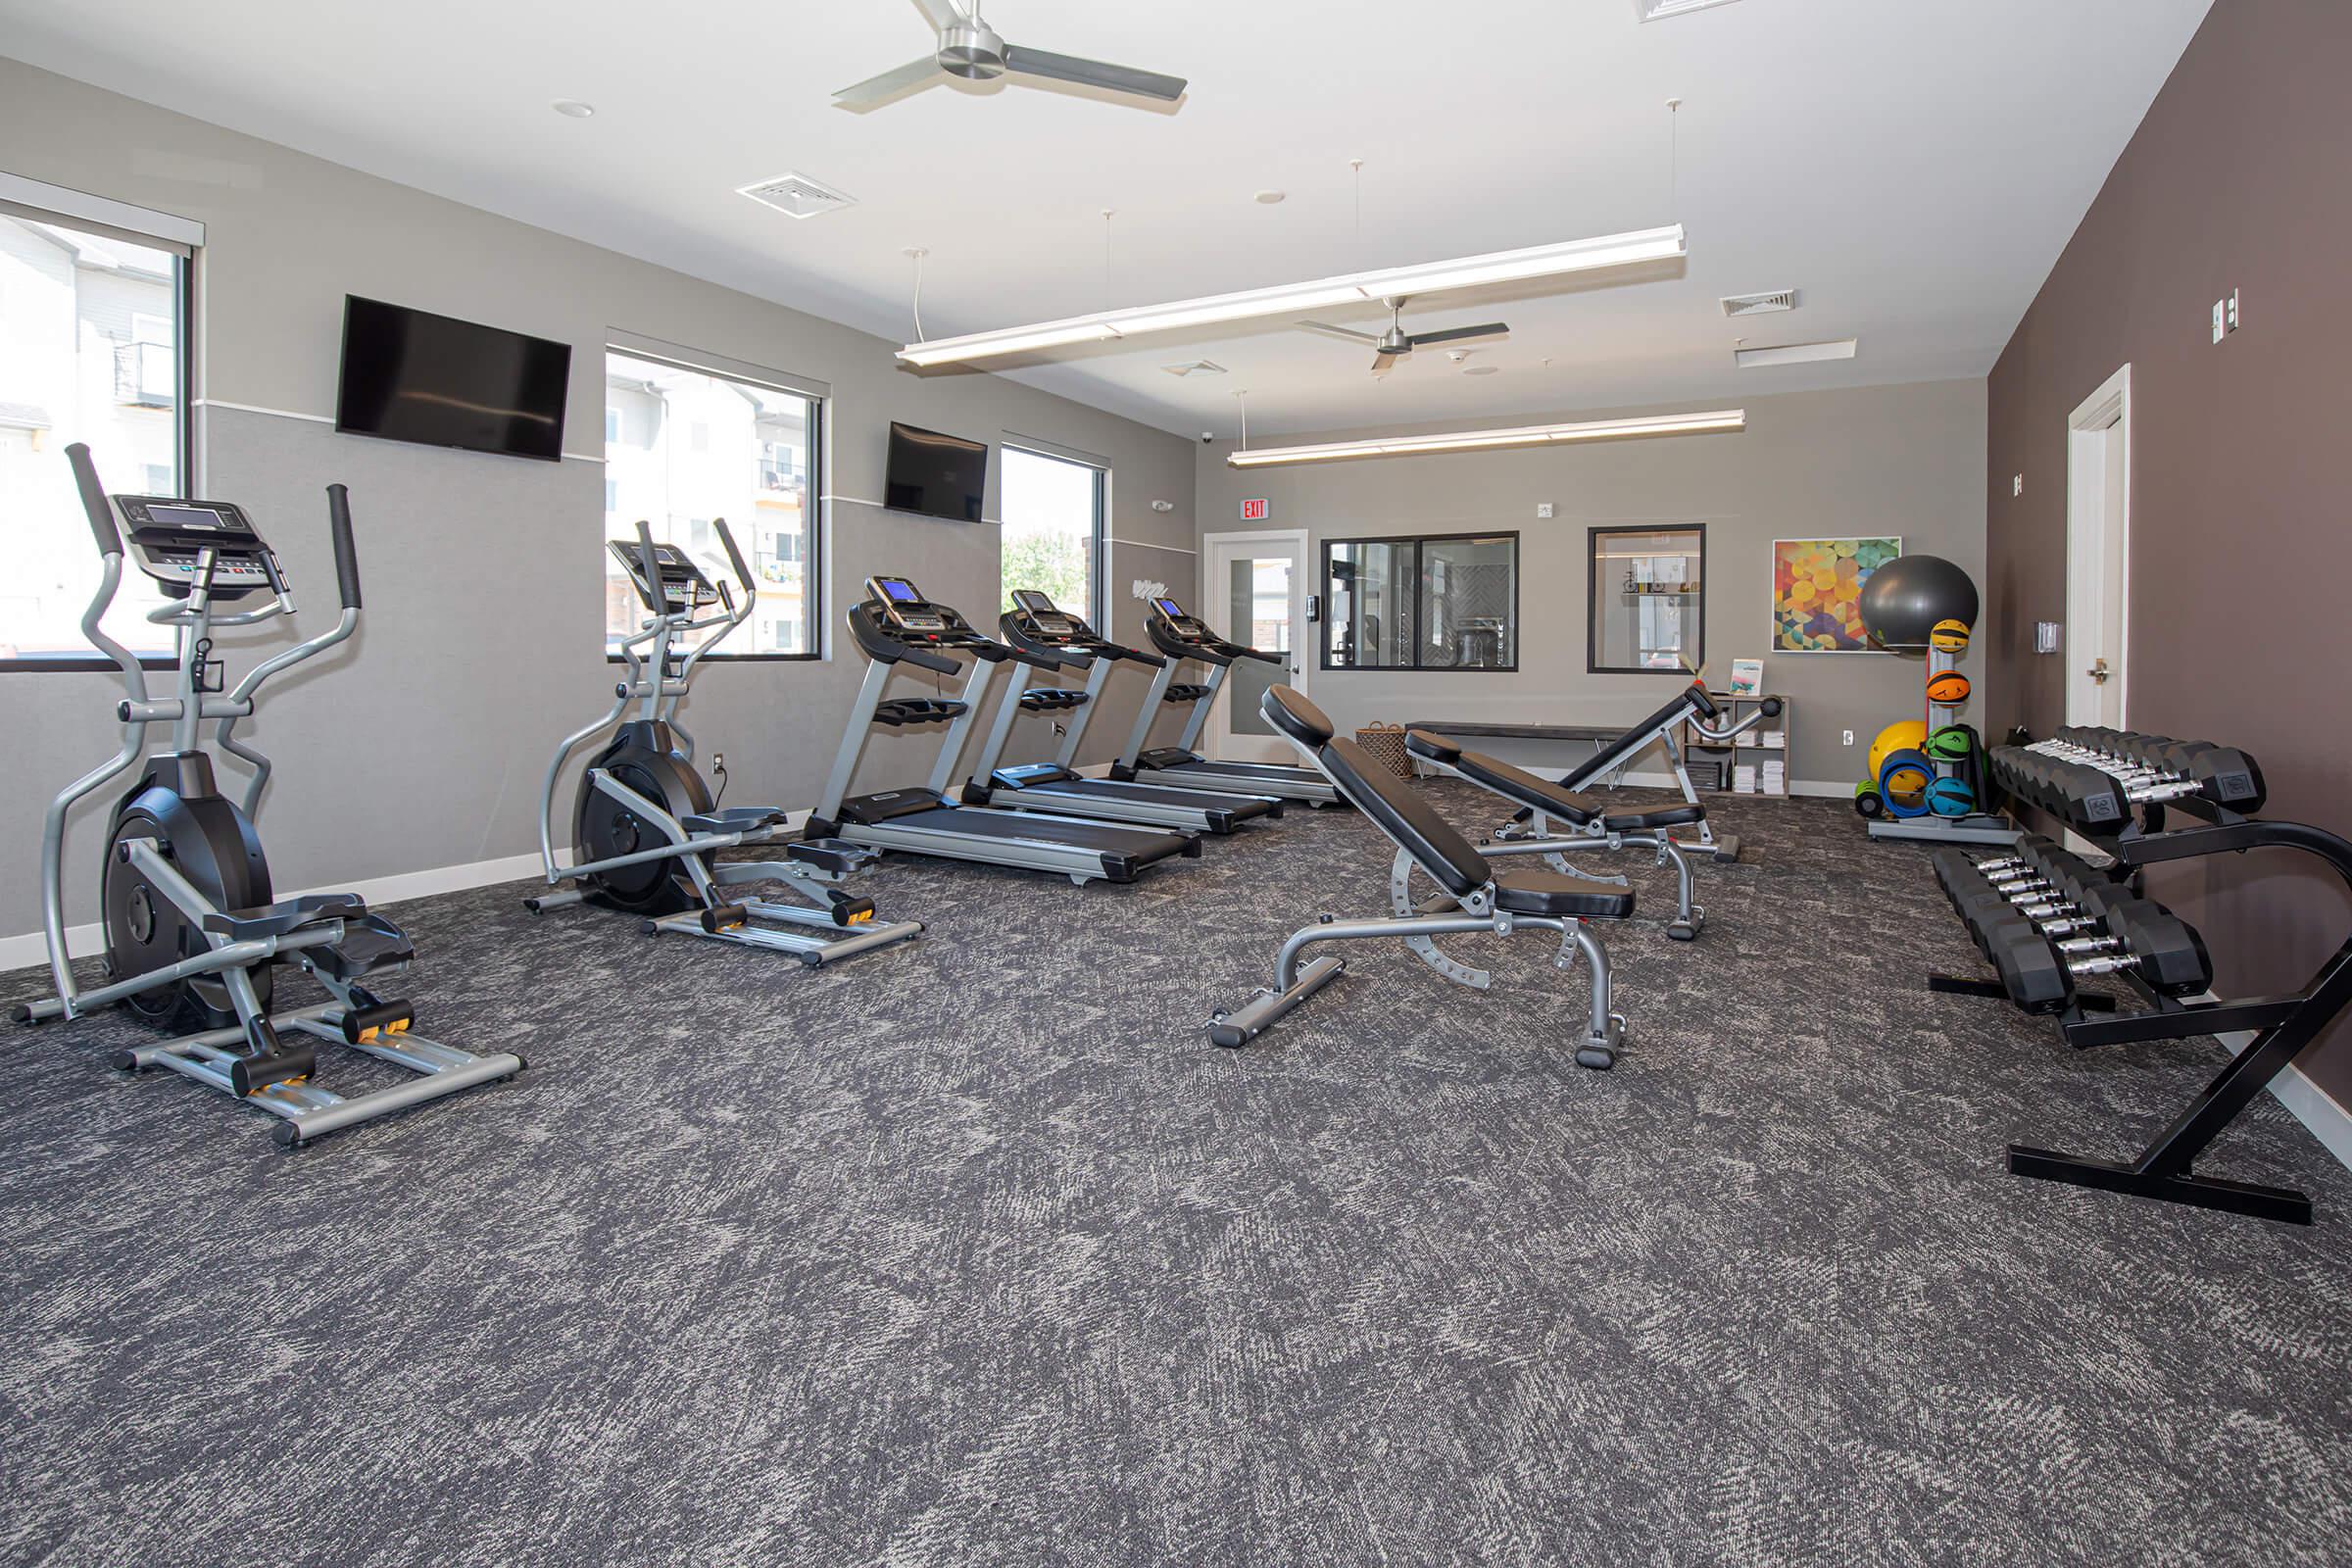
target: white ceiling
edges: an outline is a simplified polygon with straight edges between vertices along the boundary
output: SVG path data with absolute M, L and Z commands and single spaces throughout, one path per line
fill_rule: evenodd
M 1436 297 L 1407 312 L 1407 329 L 1507 318 L 1511 339 L 1473 356 L 1498 370 L 1473 377 L 1428 350 L 1375 383 L 1366 352 L 1269 320 L 1014 369 L 1019 378 L 1184 433 L 1232 432 L 1236 388 L 1248 388 L 1252 434 L 1698 399 L 1984 373 L 2209 6 L 2209 0 L 1754 0 L 1640 25 L 1631 0 L 1358 0 L 1347 6 L 1302 0 L 992 0 L 988 18 L 1012 42 L 1188 76 L 1191 92 L 1172 114 L 1016 85 L 934 87 L 863 117 L 831 109 L 829 92 L 926 52 L 931 32 L 908 0 L 412 0 L 367 6 L 226 0 L 172 11 L 146 0 L 0 0 L 0 47 L 30 63 L 890 336 L 910 338 L 908 245 L 929 247 L 922 312 L 930 335 L 1672 222 L 1690 227 L 1684 275 L 1621 286 L 1554 285 Z M 733 188 L 792 169 L 857 196 L 857 208 L 800 222 L 746 201 Z M 1859 335 L 1852 362 L 1736 371 L 1731 351 L 1741 333 L 1756 345 Z M 1717 296 L 1795 286 L 1798 313 L 1728 321 Z M 1157 367 L 1205 355 L 1233 373 L 1179 381 Z M 1670 174 L 1668 99 L 1681 96 L 1679 175 Z M 1350 158 L 1362 158 L 1360 239 L 1351 207 Z M 556 98 L 595 104 L 587 122 L 551 113 Z

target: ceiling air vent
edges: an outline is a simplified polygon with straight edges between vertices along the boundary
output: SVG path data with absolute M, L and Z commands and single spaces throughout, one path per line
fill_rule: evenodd
M 1162 370 L 1174 376 L 1183 377 L 1198 374 L 1226 374 L 1226 368 L 1206 360 L 1161 366 Z
M 801 173 L 789 172 L 737 189 L 738 193 L 799 220 L 804 220 L 855 205 L 855 198 Z
M 1731 3 L 1733 0 L 1634 0 L 1640 22 L 1646 23 L 1671 18 Z
M 1795 289 L 1782 290 L 1724 297 L 1719 302 L 1725 316 L 1733 318 L 1790 311 L 1797 307 L 1798 295 Z

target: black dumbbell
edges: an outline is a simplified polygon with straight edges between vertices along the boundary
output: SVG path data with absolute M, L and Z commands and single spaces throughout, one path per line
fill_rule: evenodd
M 2267 797 L 2267 787 L 2258 764 L 2246 753 L 2206 742 L 2085 727 L 2060 729 L 2058 741 L 2116 759 L 2121 765 L 2195 785 L 2197 794 L 2211 803 L 2243 812 L 2258 811 Z
M 2052 938 L 2064 938 L 2085 933 L 2099 934 L 2115 908 L 2136 902 L 2136 896 L 2125 884 L 2104 882 L 2082 890 L 2075 900 L 2046 900 L 2021 904 L 1984 896 L 1960 906 L 1961 918 L 1982 952 L 1991 957 L 1997 928 L 2020 921 Z
M 2132 970 L 2162 995 L 2182 996 L 2205 991 L 2211 984 L 2211 961 L 2199 934 L 2161 906 L 2145 900 L 2127 900 L 2107 911 L 2107 932 L 2103 937 L 2055 942 L 2021 917 L 1997 922 L 1985 932 L 1985 948 L 2013 1003 L 2030 1013 L 2061 1011 L 2073 1000 L 2075 979 L 2082 976 Z

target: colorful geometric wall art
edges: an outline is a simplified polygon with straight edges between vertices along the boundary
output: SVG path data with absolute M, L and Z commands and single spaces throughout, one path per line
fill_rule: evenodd
M 1794 653 L 1871 651 L 1858 609 L 1862 588 L 1878 565 L 1903 553 L 1900 536 L 1856 539 L 1778 540 L 1773 543 L 1773 651 Z

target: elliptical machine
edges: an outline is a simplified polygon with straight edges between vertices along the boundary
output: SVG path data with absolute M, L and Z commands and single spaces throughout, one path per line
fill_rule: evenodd
M 920 922 L 875 923 L 873 902 L 846 893 L 842 883 L 879 858 L 874 851 L 837 838 L 787 843 L 781 861 L 717 861 L 717 851 L 786 838 L 787 811 L 768 808 L 719 808 L 693 762 L 693 740 L 676 719 L 699 662 L 754 612 L 757 585 L 723 518 L 713 524 L 743 592 L 740 605 L 725 583 L 714 585 L 684 551 L 653 541 L 648 523 L 637 523 L 638 542 L 608 541 L 651 616 L 620 646 L 627 673 L 610 712 L 562 741 L 545 775 L 540 818 L 544 872 L 551 891 L 523 901 L 533 913 L 586 902 L 640 914 L 647 936 L 671 931 L 795 954 L 812 967 L 919 935 Z M 557 788 L 571 753 L 610 727 L 614 734 L 591 760 L 577 788 L 572 815 L 573 864 L 562 868 L 555 851 Z M 760 882 L 780 882 L 809 902 L 805 906 L 725 897 L 723 890 Z M 711 635 L 681 654 L 678 640 L 706 630 Z
M 276 902 L 253 817 L 271 771 L 270 759 L 233 736 L 265 680 L 348 639 L 357 627 L 362 598 L 346 489 L 338 483 L 327 490 L 342 613 L 335 627 L 263 661 L 230 692 L 211 638 L 216 627 L 251 625 L 295 612 L 295 602 L 276 558 L 235 504 L 105 493 L 85 444 L 66 449 L 104 568 L 80 629 L 121 669 L 126 698 L 116 709 L 124 733 L 120 754 L 59 793 L 45 815 L 42 855 L 43 925 L 57 995 L 15 1009 L 18 1023 L 76 1017 L 118 1002 L 150 1023 L 196 1032 L 116 1054 L 115 1065 L 131 1071 L 161 1065 L 279 1115 L 274 1139 L 287 1146 L 521 1070 L 518 1054 L 476 1055 L 413 1035 L 411 1004 L 383 999 L 363 982 L 401 972 L 414 956 L 407 935 L 353 894 L 313 894 Z M 101 897 L 107 984 L 77 991 L 66 940 L 62 862 L 66 819 L 74 804 L 143 760 L 148 725 L 172 724 L 172 749 L 148 758 L 136 783 L 117 801 L 108 829 Z M 125 556 L 123 527 L 137 564 L 171 600 L 147 618 L 175 629 L 178 693 L 151 701 L 140 661 L 101 628 L 119 587 Z M 345 1098 L 312 1084 L 316 1040 L 337 1041 L 418 1075 L 375 1092 Z M 328 991 L 329 1003 L 271 1012 L 276 966 L 296 964 Z M 217 720 L 212 745 L 253 766 L 241 803 L 221 795 L 200 730 Z M 267 591 L 269 604 L 225 613 L 216 609 Z

